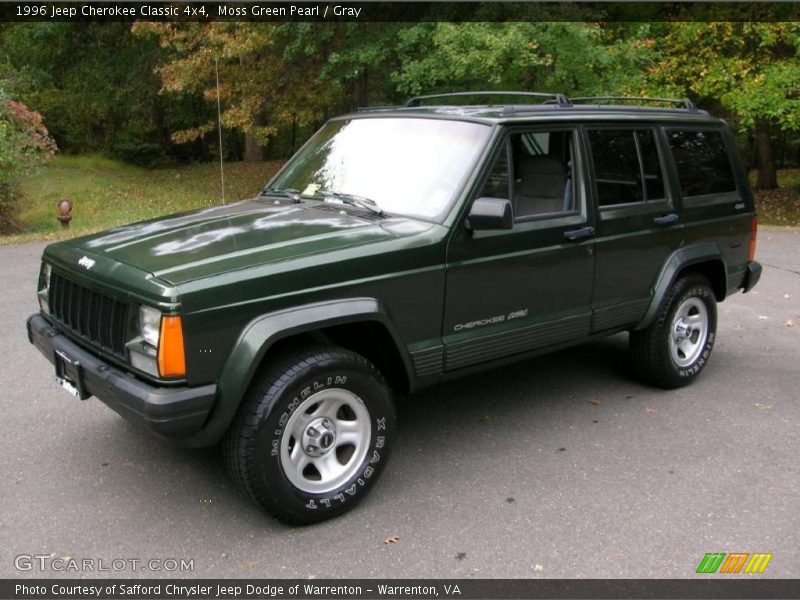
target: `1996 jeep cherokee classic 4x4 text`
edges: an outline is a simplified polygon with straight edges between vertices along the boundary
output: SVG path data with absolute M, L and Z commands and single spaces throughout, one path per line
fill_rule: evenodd
M 691 382 L 705 366 L 715 342 L 716 302 L 755 285 L 762 269 L 754 259 L 756 220 L 748 181 L 727 126 L 685 100 L 670 108 L 646 105 L 649 99 L 570 99 L 558 94 L 503 93 L 514 104 L 464 105 L 460 94 L 413 98 L 406 106 L 365 110 L 329 121 L 285 166 L 255 199 L 127 226 L 46 247 L 37 290 L 41 311 L 28 319 L 29 338 L 54 365 L 58 381 L 80 399 L 95 395 L 123 416 L 192 447 L 222 441 L 232 478 L 262 507 L 284 521 L 307 524 L 337 515 L 358 503 L 385 467 L 395 432 L 393 397 L 460 375 L 627 330 L 636 372 L 656 385 L 671 389 Z

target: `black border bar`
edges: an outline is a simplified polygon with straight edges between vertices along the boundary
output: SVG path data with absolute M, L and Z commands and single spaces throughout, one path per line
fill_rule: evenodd
M 663 600 L 672 599 L 789 600 L 800 599 L 800 579 L 766 579 L 737 575 L 732 576 L 705 575 L 692 579 L 582 579 L 576 580 L 554 579 L 414 579 L 393 580 L 363 579 L 345 580 L 273 579 L 269 580 L 191 579 L 0 579 L 0 597 L 12 600 L 41 600 L 55 598 L 62 600 L 81 600 L 113 598 L 152 599 L 156 600 L 255 599 L 293 600 L 303 598 L 315 600 L 383 600 L 449 598 L 461 600 L 576 599 L 642 599 Z
M 44 2 L 4 0 L 0 5 L 0 22 L 51 22 L 55 21 L 96 22 L 132 22 L 136 21 L 173 22 L 251 21 L 256 22 L 475 22 L 480 21 L 503 22 L 526 21 L 648 22 L 709 21 L 751 22 L 800 21 L 800 2 L 636 2 L 453 2 L 414 1 L 410 2 L 326 2 L 281 0 L 240 2 L 208 1 L 167 2 L 163 1 L 72 1 Z

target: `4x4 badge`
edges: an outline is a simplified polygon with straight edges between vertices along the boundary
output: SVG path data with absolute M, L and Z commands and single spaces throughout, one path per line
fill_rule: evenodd
M 81 266 L 85 267 L 87 270 L 92 268 L 95 265 L 96 261 L 87 257 L 88 256 L 83 256 L 78 260 L 78 264 Z

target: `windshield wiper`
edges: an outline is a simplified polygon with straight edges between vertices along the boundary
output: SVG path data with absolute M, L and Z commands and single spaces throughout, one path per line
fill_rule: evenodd
M 330 198 L 343 203 L 346 204 L 366 209 L 380 216 L 383 216 L 384 212 L 376 202 L 369 198 L 352 194 L 327 190 L 319 190 L 316 194 L 327 199 Z
M 261 191 L 260 196 L 277 195 L 286 197 L 292 200 L 296 203 L 300 203 L 303 202 L 300 191 L 296 189 L 292 188 L 266 188 Z

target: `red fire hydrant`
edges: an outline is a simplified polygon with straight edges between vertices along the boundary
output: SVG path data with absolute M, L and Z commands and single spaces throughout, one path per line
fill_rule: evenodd
M 57 219 L 61 224 L 62 228 L 68 228 L 72 217 L 71 210 L 72 212 L 73 205 L 70 199 L 64 198 L 59 200 L 57 204 L 58 212 Z

